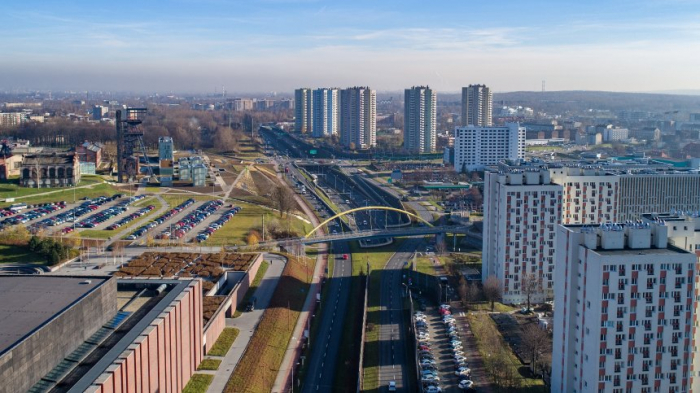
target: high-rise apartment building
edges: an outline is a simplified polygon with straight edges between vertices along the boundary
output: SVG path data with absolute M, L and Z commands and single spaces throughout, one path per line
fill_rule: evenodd
M 339 89 L 335 88 L 321 88 L 313 90 L 312 96 L 312 111 L 313 115 L 312 126 L 312 135 L 315 137 L 323 137 L 338 134 L 339 121 Z
M 661 220 L 652 223 L 604 224 L 599 226 L 561 225 L 558 230 L 555 281 L 554 339 L 552 361 L 552 392 L 687 392 L 700 390 L 700 378 L 696 375 L 700 357 L 700 351 L 695 350 L 697 334 L 697 255 L 669 243 L 669 226 Z
M 354 87 L 341 90 L 340 97 L 340 134 L 341 144 L 346 147 L 358 149 L 365 149 L 376 146 L 376 92 L 368 87 Z
M 295 89 L 295 101 L 294 105 L 295 113 L 295 131 L 301 133 L 309 133 L 312 131 L 313 123 L 313 117 L 312 90 L 308 88 Z
M 419 86 L 421 87 L 413 87 L 405 90 L 404 111 L 404 148 L 409 151 L 421 153 L 430 153 L 435 151 L 436 147 L 436 95 L 434 91 L 428 87 Z
M 481 170 L 487 166 L 496 165 L 503 160 L 516 160 L 524 158 L 525 150 L 525 139 L 526 129 L 517 123 L 508 123 L 504 126 L 490 127 L 471 126 L 455 128 L 454 154 L 454 166 L 457 173 L 466 170 Z
M 518 162 L 502 162 L 496 170 L 485 172 L 482 271 L 484 281 L 490 276 L 495 276 L 503 286 L 502 301 L 509 304 L 525 303 L 529 294 L 532 303 L 553 299 L 553 280 L 555 261 L 556 233 L 557 227 L 561 222 L 562 186 L 552 183 L 546 165 L 528 165 Z
M 554 182 L 564 187 L 564 197 L 562 220 L 563 224 L 595 224 L 638 219 L 644 214 L 674 211 L 700 211 L 700 174 L 694 171 L 673 169 L 666 166 L 652 165 L 605 165 L 586 163 L 562 164 L 550 163 L 549 168 Z
M 471 85 L 462 88 L 462 126 L 492 126 L 492 94 L 490 89 L 484 85 Z

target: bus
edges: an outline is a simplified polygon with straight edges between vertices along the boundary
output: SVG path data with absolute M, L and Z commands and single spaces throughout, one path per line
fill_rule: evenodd
M 12 204 L 9 208 L 11 211 L 18 212 L 22 210 L 27 208 L 27 204 L 25 203 L 17 203 L 16 204 Z

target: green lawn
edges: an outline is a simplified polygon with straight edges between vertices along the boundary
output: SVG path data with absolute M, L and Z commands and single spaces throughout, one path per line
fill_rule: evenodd
M 5 245 L 0 245 L 0 264 L 8 263 L 37 264 L 44 265 L 46 264 L 46 260 L 36 253 L 29 251 L 28 247 Z
M 241 302 L 239 307 L 244 308 L 247 303 L 254 294 L 257 289 L 260 285 L 264 276 L 270 265 L 268 262 L 263 261 L 260 266 L 252 283 Z M 241 311 L 238 307 L 234 313 L 233 318 L 235 318 L 241 315 Z
M 135 204 L 130 211 L 122 215 L 119 220 L 127 215 L 132 213 L 141 208 L 150 205 L 154 205 L 155 207 L 152 211 L 145 215 L 115 230 L 97 230 L 93 229 L 83 230 L 79 232 L 81 237 L 88 238 L 106 239 L 110 237 L 115 236 L 119 233 L 127 229 L 132 229 L 142 224 L 155 217 L 154 214 L 163 206 L 159 199 L 151 197 L 147 197 Z
M 476 303 L 469 303 L 468 308 L 473 311 L 484 311 L 491 312 L 491 307 L 490 302 L 480 302 Z M 519 308 L 510 306 L 499 302 L 494 302 L 494 312 L 506 313 L 513 311 L 521 309 Z
M 197 369 L 198 371 L 203 370 L 218 370 L 221 363 L 221 359 L 203 359 L 198 368 Z
M 183 390 L 183 393 L 206 393 L 207 390 L 213 379 L 213 375 L 205 374 L 193 374 L 189 381 Z
M 19 180 L 15 180 L 0 184 L 0 199 L 25 197 L 40 193 L 45 193 L 50 191 L 54 191 L 57 189 L 49 188 L 35 188 L 21 187 L 19 184 Z M 93 184 L 102 183 L 101 179 L 97 176 L 87 176 L 83 175 L 78 185 L 79 187 Z
M 85 197 L 94 198 L 100 196 L 109 196 L 118 193 L 125 193 L 110 185 L 105 183 L 98 184 L 94 182 L 90 182 L 93 186 L 89 188 L 63 188 L 53 189 L 49 188 L 35 189 L 29 189 L 21 188 L 22 191 L 29 190 L 35 191 L 26 194 L 15 202 L 4 202 L 0 203 L 0 207 L 5 207 L 17 202 L 21 202 L 29 204 L 45 203 L 50 202 L 64 201 L 72 203 L 74 199 L 74 191 L 75 193 L 75 200 L 77 201 Z M 0 198 L 16 198 L 16 196 L 11 194 L 3 193 L 4 197 Z M 44 195 L 33 195 L 38 193 L 49 193 Z M 7 189 L 4 186 L 0 189 Z
M 416 266 L 415 270 L 420 273 L 428 275 L 434 276 L 435 274 L 434 264 L 429 257 L 418 257 L 414 260 L 416 260 Z
M 235 328 L 225 328 L 219 337 L 216 342 L 211 348 L 207 355 L 214 356 L 225 356 L 229 350 L 239 333 L 239 330 Z
M 262 232 L 262 217 L 265 216 L 265 221 L 266 229 L 269 230 L 271 225 L 278 225 L 285 229 L 289 223 L 290 228 L 302 236 L 312 229 L 312 225 L 292 216 L 280 218 L 278 214 L 273 211 L 255 205 L 239 202 L 234 202 L 234 205 L 243 208 L 234 217 L 221 228 L 212 234 L 210 238 L 202 244 L 207 245 L 242 245 L 246 244 L 248 232 L 252 229 Z

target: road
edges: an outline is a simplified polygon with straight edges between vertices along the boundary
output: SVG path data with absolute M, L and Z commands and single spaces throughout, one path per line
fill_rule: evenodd
M 410 375 L 409 362 L 412 362 L 408 348 L 410 344 L 409 326 L 404 319 L 404 308 L 405 288 L 403 284 L 403 276 L 402 269 L 406 261 L 409 261 L 415 250 L 422 246 L 423 237 L 407 239 L 396 253 L 390 258 L 381 274 L 379 350 L 380 354 L 379 373 L 379 384 L 382 391 L 387 387 L 390 381 L 396 381 L 397 391 L 416 391 L 414 376 Z
M 306 375 L 302 385 L 302 392 L 309 393 L 314 392 L 333 391 L 339 388 L 334 381 L 343 329 L 346 323 L 345 313 L 349 300 L 349 290 L 352 278 L 352 264 L 348 243 L 339 243 L 335 248 L 334 268 L 332 274 L 332 278 L 328 280 L 326 285 L 330 286 L 326 292 L 327 299 L 323 301 L 320 311 L 322 319 L 320 323 L 312 346 Z M 343 254 L 348 254 L 348 260 L 342 260 Z

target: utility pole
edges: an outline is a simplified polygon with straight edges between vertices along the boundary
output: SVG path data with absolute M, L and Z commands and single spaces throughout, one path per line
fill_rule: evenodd
M 262 241 L 265 242 L 265 215 L 263 212 L 262 217 Z

